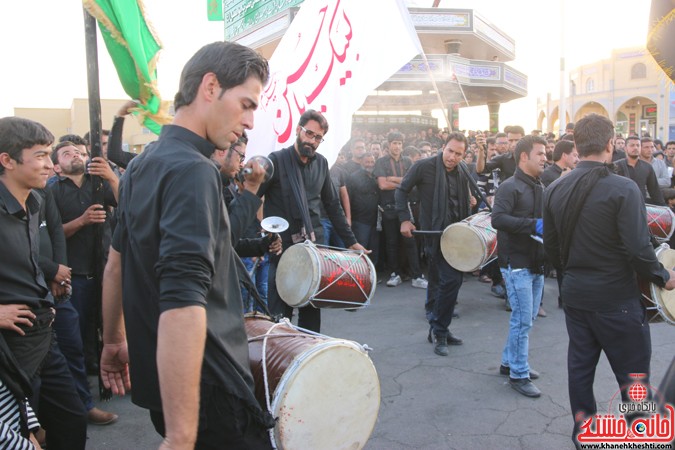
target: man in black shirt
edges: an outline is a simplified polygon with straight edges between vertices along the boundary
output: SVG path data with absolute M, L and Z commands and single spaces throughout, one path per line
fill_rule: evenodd
M 264 209 L 264 217 L 276 216 L 282 217 L 289 222 L 289 228 L 281 234 L 283 249 L 307 240 L 323 243 L 323 228 L 321 224 L 320 208 L 323 206 L 336 232 L 344 242 L 345 247 L 356 250 L 366 250 L 355 239 L 341 206 L 337 191 L 331 179 L 326 158 L 316 151 L 328 129 L 328 124 L 323 115 L 313 110 L 308 110 L 300 117 L 296 131 L 297 138 L 294 145 L 269 154 L 275 168 L 274 176 L 261 186 L 258 195 L 265 196 Z M 293 308 L 283 302 L 278 293 L 276 285 L 276 273 L 280 257 L 274 254 L 270 260 L 268 279 L 268 303 L 270 311 L 274 314 L 282 314 L 286 317 L 292 317 Z M 320 309 L 307 305 L 299 309 L 298 326 L 319 332 L 321 321 Z
M 545 187 L 546 187 L 561 176 L 568 173 L 575 167 L 579 160 L 577 152 L 573 141 L 561 140 L 555 146 L 553 152 L 553 164 L 546 168 L 541 176 L 541 180 Z
M 347 177 L 346 184 L 350 199 L 352 225 L 352 230 L 358 242 L 373 251 L 372 258 L 376 263 L 375 249 L 378 243 L 376 226 L 378 211 L 378 197 L 379 193 L 376 179 L 373 174 L 373 170 L 375 165 L 375 159 L 371 152 L 366 152 L 362 158 L 362 167 Z
M 53 335 L 54 301 L 39 265 L 39 196 L 30 189 L 44 188 L 53 166 L 49 156 L 53 135 L 40 124 L 26 119 L 7 117 L 0 119 L 0 233 L 3 239 L 3 250 L 0 254 L 0 303 L 11 324 L 3 324 L 0 336 L 0 349 L 2 360 L 23 371 L 16 384 L 8 386 L 19 402 L 31 396 L 31 403 L 37 407 L 39 420 L 48 431 L 47 442 L 49 449 L 84 449 L 86 441 L 86 411 L 78 395 L 66 362 Z
M 529 332 L 540 305 L 544 284 L 544 253 L 542 244 L 530 236 L 543 234 L 542 206 L 543 196 L 543 186 L 538 176 L 543 172 L 546 159 L 546 140 L 537 136 L 525 136 L 516 145 L 515 157 L 518 162 L 518 168 L 513 176 L 500 185 L 496 193 L 491 219 L 492 226 L 498 230 L 497 236 L 499 253 L 498 258 L 500 269 L 505 281 L 510 305 L 512 309 L 508 336 L 502 355 L 500 374 L 509 375 L 509 384 L 518 392 L 529 397 L 538 397 L 542 394 L 530 379 L 539 377 L 537 373 L 530 368 L 528 363 L 529 343 Z
M 620 387 L 624 402 L 628 399 L 625 387 L 631 384 L 630 373 L 649 373 L 651 354 L 650 334 L 636 274 L 643 280 L 671 290 L 675 287 L 675 272 L 665 269 L 657 259 L 650 241 L 645 210 L 640 190 L 634 182 L 613 174 L 604 163 L 612 161 L 614 128 L 611 120 L 596 114 L 591 114 L 578 121 L 573 133 L 581 161 L 570 174 L 557 180 L 546 189 L 544 203 L 544 240 L 547 257 L 560 273 L 564 271 L 562 294 L 569 338 L 568 359 L 568 378 L 571 409 L 575 421 L 573 435 L 575 442 L 581 421 L 594 416 L 597 410 L 593 389 L 594 373 L 601 351 L 605 352 Z M 649 378 L 640 381 L 648 386 Z
M 665 206 L 665 202 L 662 195 L 655 172 L 651 164 L 640 159 L 641 144 L 639 136 L 629 136 L 626 140 L 626 158 L 616 161 L 617 174 L 632 179 L 637 185 L 641 192 L 645 202 L 656 205 Z
M 119 218 L 104 278 L 104 346 L 101 361 L 102 377 L 115 393 L 123 394 L 133 380 L 132 402 L 149 410 L 155 428 L 165 439 L 163 446 L 174 448 L 271 448 L 265 428 L 274 425 L 268 414 L 262 410 L 254 395 L 254 383 L 249 364 L 247 337 L 242 316 L 242 304 L 221 180 L 218 170 L 209 158 L 216 148 L 227 148 L 252 126 L 263 85 L 268 79 L 268 63 L 251 49 L 229 42 L 215 42 L 200 49 L 184 67 L 175 101 L 176 114 L 173 125 L 165 125 L 157 142 L 129 163 L 120 190 Z M 124 320 L 122 316 L 122 297 L 124 304 Z
M 507 126 L 505 129 L 508 141 L 508 151 L 495 157 L 491 160 L 487 161 L 485 151 L 479 151 L 476 166 L 477 173 L 489 173 L 496 169 L 500 169 L 501 183 L 513 175 L 516 169 L 517 163 L 514 157 L 515 147 L 518 141 L 525 135 L 524 130 L 521 126 Z M 498 144 L 501 140 L 497 138 Z
M 395 193 L 397 214 L 401 222 L 400 233 L 407 238 L 412 238 L 412 232 L 418 228 L 412 223 L 408 204 L 408 196 L 414 187 L 418 189 L 420 201 L 420 221 L 419 226 L 421 230 L 442 231 L 450 224 L 460 221 L 470 215 L 471 208 L 476 201 L 469 193 L 468 180 L 458 168 L 458 164 L 462 163 L 467 145 L 467 138 L 461 133 L 450 134 L 443 150 L 437 156 L 424 159 L 415 163 L 404 177 Z M 461 345 L 463 341 L 448 331 L 450 326 L 458 294 L 463 280 L 463 274 L 449 265 L 442 255 L 440 248 L 440 236 L 426 238 L 426 252 L 429 256 L 429 284 L 427 292 L 427 303 L 432 310 L 428 315 L 430 326 L 428 340 L 435 343 L 434 352 L 439 355 L 446 357 L 449 353 L 448 345 Z
M 72 271 L 72 291 L 71 302 L 77 311 L 80 319 L 80 330 L 85 353 L 85 362 L 90 373 L 97 373 L 96 319 L 101 306 L 96 305 L 100 298 L 100 285 L 95 278 L 104 264 L 102 256 L 109 246 L 111 235 L 108 215 L 111 207 L 117 206 L 118 178 L 103 157 L 95 157 L 88 163 L 88 168 L 80 149 L 67 140 L 58 144 L 51 155 L 57 177 L 57 181 L 49 185 L 63 222 L 63 230 L 67 240 L 67 258 Z M 92 174 L 103 178 L 103 204 L 94 203 Z M 100 251 L 101 259 L 97 261 L 95 249 L 96 224 L 102 224 L 103 241 Z
M 396 211 L 395 196 L 394 192 L 400 185 L 402 179 L 413 163 L 408 157 L 402 156 L 403 144 L 403 135 L 398 132 L 390 132 L 387 137 L 389 144 L 389 154 L 378 159 L 373 172 L 377 180 L 380 191 L 379 203 L 382 211 L 382 217 L 381 221 L 385 242 L 386 263 L 390 277 L 386 284 L 390 287 L 396 287 L 402 283 L 401 270 L 404 258 L 398 253 L 402 243 L 410 266 L 413 287 L 426 289 L 429 283 L 423 276 L 419 261 L 419 256 L 415 239 L 401 234 L 400 230 L 401 222 Z

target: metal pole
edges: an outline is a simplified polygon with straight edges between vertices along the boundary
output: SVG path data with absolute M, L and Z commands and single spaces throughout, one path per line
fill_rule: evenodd
M 565 37 L 564 39 L 565 31 L 565 11 L 564 6 L 565 0 L 560 0 L 560 27 L 561 25 L 560 34 L 560 70 L 559 103 L 559 131 L 558 138 L 562 137 L 566 124 L 566 108 L 565 85 Z

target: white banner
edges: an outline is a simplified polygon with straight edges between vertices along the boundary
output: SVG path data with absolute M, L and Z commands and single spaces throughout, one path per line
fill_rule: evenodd
M 329 131 L 318 149 L 332 165 L 339 150 L 350 138 L 352 116 L 361 106 L 368 95 L 413 58 L 423 52 L 404 0 L 305 0 L 270 60 L 270 81 L 265 88 L 255 118 L 254 130 L 249 131 L 248 155 L 267 154 L 290 145 L 295 141 L 298 119 L 308 108 L 322 112 L 329 123 Z

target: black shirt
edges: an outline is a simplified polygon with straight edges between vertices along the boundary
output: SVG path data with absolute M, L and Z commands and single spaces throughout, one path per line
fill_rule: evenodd
M 517 165 L 512 152 L 508 152 L 497 156 L 486 162 L 483 172 L 484 174 L 489 173 L 496 169 L 500 169 L 500 182 L 504 182 L 508 178 L 512 177 L 515 172 Z
M 26 211 L 0 180 L 0 229 L 3 239 L 3 247 L 0 253 L 0 304 L 24 304 L 34 308 L 53 304 L 53 299 L 38 263 L 39 259 L 39 217 L 40 201 L 36 193 L 31 192 L 26 201 Z
M 617 170 L 617 174 L 632 179 L 637 185 L 641 192 L 645 202 L 656 205 L 665 206 L 665 202 L 662 193 L 658 184 L 658 180 L 652 165 L 639 159 L 635 167 L 628 165 L 626 158 L 615 162 Z
M 575 308 L 592 311 L 607 311 L 615 309 L 629 302 L 637 301 L 641 296 L 636 277 L 636 271 L 643 279 L 663 287 L 669 278 L 669 274 L 657 260 L 650 241 L 644 204 L 638 186 L 629 179 L 612 174 L 599 180 L 590 193 L 581 211 L 571 242 L 567 267 L 564 272 L 562 288 L 562 298 L 565 303 Z M 560 267 L 560 235 L 573 231 L 561 229 L 571 191 L 581 176 L 602 163 L 581 161 L 572 172 L 556 181 L 544 191 L 544 244 L 548 259 L 556 267 Z
M 328 163 L 325 157 L 318 153 L 305 164 L 303 164 L 293 146 L 272 153 L 268 156 L 276 168 L 281 152 L 290 151 L 299 165 L 309 210 L 310 217 L 315 234 L 316 242 L 323 242 L 323 229 L 321 225 L 321 205 L 325 208 L 327 217 L 331 220 L 336 232 L 348 248 L 357 242 L 346 220 L 340 201 L 337 190 L 333 184 L 329 172 Z M 258 192 L 258 196 L 265 196 L 263 208 L 265 217 L 276 216 L 284 218 L 289 221 L 289 229 L 280 234 L 285 248 L 293 243 L 291 235 L 298 232 L 298 228 L 290 218 L 289 205 L 285 204 L 284 197 L 281 186 L 282 181 L 279 175 L 279 171 L 275 170 L 273 177 L 262 185 Z
M 165 125 L 156 144 L 147 149 L 130 163 L 120 185 L 119 223 L 115 231 L 113 247 L 121 253 L 122 261 L 124 314 L 128 338 L 131 376 L 134 381 L 132 401 L 140 406 L 156 411 L 161 410 L 161 404 L 156 360 L 158 323 L 161 312 L 177 308 L 198 305 L 206 309 L 208 327 L 201 378 L 204 382 L 223 387 L 228 393 L 244 400 L 252 410 L 260 410 L 253 394 L 254 385 L 249 365 L 247 337 L 242 316 L 242 303 L 235 265 L 235 256 L 230 239 L 230 225 L 224 201 L 219 171 L 209 158 L 215 148 L 211 143 L 186 129 L 175 125 Z
M 52 193 L 64 224 L 68 223 L 80 217 L 93 203 L 93 193 L 91 177 L 85 173 L 82 186 L 78 187 L 72 180 L 66 177 L 58 177 L 57 181 L 47 187 Z M 75 234 L 67 238 L 67 258 L 74 275 L 90 275 L 95 272 L 94 257 L 95 225 L 87 225 L 78 230 Z M 107 181 L 103 180 L 104 198 L 104 207 L 117 206 L 114 195 Z M 107 250 L 110 243 L 110 228 L 109 219 L 103 224 L 104 230 L 103 250 Z
M 350 199 L 351 213 L 352 222 L 357 222 L 374 226 L 377 220 L 378 204 L 379 192 L 377 182 L 373 174 L 361 168 L 347 177 L 346 184 Z
M 373 173 L 374 173 L 375 177 L 386 177 L 390 176 L 397 177 L 403 177 L 413 164 L 410 158 L 401 156 L 398 161 L 393 160 L 389 154 L 377 159 Z M 380 205 L 389 208 L 394 209 L 395 201 L 395 189 L 390 190 L 380 190 Z
M 45 278 L 48 282 L 52 281 L 58 272 L 59 264 L 67 265 L 67 251 L 66 242 L 61 219 L 59 212 L 50 190 L 33 190 L 42 197 L 40 208 L 40 255 L 39 264 L 44 273 Z
M 554 163 L 545 169 L 543 173 L 540 178 L 544 186 L 548 186 L 562 175 L 562 169 L 558 165 Z

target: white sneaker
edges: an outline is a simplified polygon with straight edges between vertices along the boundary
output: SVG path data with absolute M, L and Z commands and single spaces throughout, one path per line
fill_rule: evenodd
M 389 280 L 386 282 L 387 286 L 391 287 L 395 287 L 401 284 L 402 282 L 401 277 L 395 273 L 392 273 Z
M 412 280 L 412 287 L 424 289 L 427 289 L 428 285 L 428 281 L 422 276 L 419 277 Z

